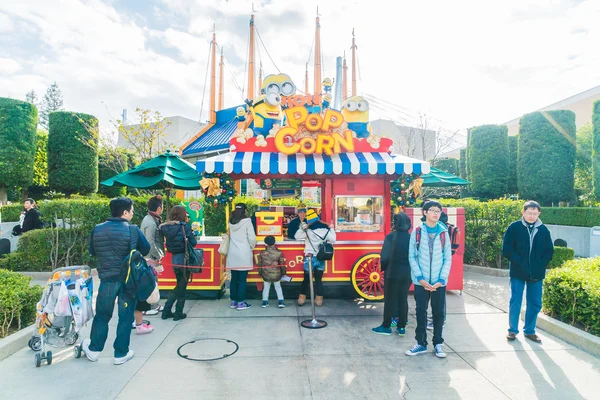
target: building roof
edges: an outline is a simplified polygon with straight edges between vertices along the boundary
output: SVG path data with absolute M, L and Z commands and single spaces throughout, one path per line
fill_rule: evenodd
M 239 106 L 224 109 L 216 112 L 216 123 L 208 125 L 206 130 L 200 132 L 196 138 L 182 150 L 182 156 L 184 157 L 202 153 L 228 149 L 230 145 L 229 141 L 237 128 L 238 124 L 236 117 L 236 110 Z

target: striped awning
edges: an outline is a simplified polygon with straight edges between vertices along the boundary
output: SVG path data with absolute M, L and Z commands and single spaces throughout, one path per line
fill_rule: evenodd
M 386 153 L 341 153 L 330 156 L 317 154 L 309 155 L 300 154 L 286 155 L 281 153 L 241 152 L 230 152 L 195 162 L 197 173 L 219 173 L 255 175 L 358 175 L 400 175 L 404 173 L 429 173 L 430 167 L 428 162 L 423 161 L 403 156 Z

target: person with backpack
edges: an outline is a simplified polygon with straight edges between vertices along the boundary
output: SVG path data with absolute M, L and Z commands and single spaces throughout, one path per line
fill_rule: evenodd
M 441 204 L 436 201 L 427 201 L 423 206 L 423 212 L 427 220 L 411 232 L 409 248 L 409 261 L 411 268 L 411 276 L 414 287 L 414 295 L 416 307 L 417 326 L 415 330 L 415 338 L 417 342 L 413 347 L 405 352 L 406 355 L 412 356 L 427 353 L 427 311 L 429 302 L 431 302 L 434 326 L 433 342 L 435 355 L 440 358 L 444 358 L 448 355 L 444 352 L 442 334 L 446 293 L 446 286 L 450 272 L 452 260 L 451 244 L 446 226 L 439 221 L 442 210 Z
M 391 328 L 392 318 L 394 311 L 399 310 L 396 315 L 400 315 L 397 321 L 396 332 L 401 336 L 405 336 L 405 329 L 408 313 L 408 294 L 411 283 L 411 271 L 408 257 L 409 251 L 410 234 L 408 232 L 411 227 L 411 219 L 404 213 L 399 213 L 394 216 L 393 222 L 394 226 L 394 232 L 387 235 L 382 248 L 380 258 L 381 268 L 385 275 L 385 298 L 383 322 L 380 326 L 372 329 L 372 333 L 387 335 L 391 335 L 392 331 Z
M 513 342 L 519 332 L 518 328 L 524 291 L 527 286 L 524 332 L 525 338 L 537 343 L 543 342 L 535 332 L 537 316 L 542 307 L 542 290 L 547 266 L 553 257 L 554 247 L 549 229 L 545 226 L 539 218 L 542 210 L 538 202 L 528 200 L 523 206 L 521 220 L 512 223 L 507 229 L 503 237 L 502 254 L 509 260 L 511 296 L 509 306 L 509 327 L 506 339 Z
M 120 365 L 125 363 L 133 358 L 134 352 L 129 347 L 136 300 L 135 295 L 125 290 L 129 267 L 127 261 L 132 249 L 136 249 L 144 256 L 150 252 L 150 245 L 139 228 L 130 224 L 134 211 L 133 201 L 125 196 L 110 201 L 110 209 L 112 217 L 105 222 L 95 226 L 90 236 L 89 247 L 89 253 L 97 258 L 97 269 L 100 282 L 96 302 L 96 310 L 91 329 L 90 338 L 83 341 L 82 348 L 87 358 L 93 362 L 97 361 L 107 339 L 109 328 L 108 324 L 112 317 L 116 299 L 118 299 L 118 321 L 116 338 L 114 342 L 114 365 Z
M 295 240 L 305 240 L 304 259 L 303 267 L 304 271 L 304 277 L 297 303 L 299 307 L 305 304 L 306 299 L 310 292 L 309 258 L 312 263 L 313 274 L 315 283 L 315 306 L 323 306 L 324 289 L 323 288 L 322 279 L 325 268 L 325 261 L 320 261 L 317 257 L 318 252 L 321 245 L 327 242 L 333 244 L 336 240 L 336 236 L 333 224 L 328 225 L 320 220 L 320 218 L 314 210 L 310 209 L 306 215 L 306 222 L 302 223 L 299 230 L 295 233 Z
M 40 214 L 37 208 L 35 200 L 28 197 L 24 202 L 23 220 L 21 224 L 21 234 L 32 230 L 38 229 L 42 229 L 43 225 L 40 218 Z
M 168 221 L 159 226 L 159 232 L 161 236 L 165 238 L 166 246 L 167 251 L 171 253 L 172 257 L 172 266 L 176 279 L 176 287 L 170 292 L 164 307 L 161 318 L 165 320 L 172 317 L 175 322 L 186 318 L 187 314 L 183 313 L 186 297 L 186 292 L 190 274 L 185 265 L 186 239 L 193 246 L 197 245 L 197 240 L 187 222 L 188 217 L 185 207 L 179 205 L 173 207 L 169 214 Z M 175 303 L 175 311 L 173 314 L 172 309 Z
M 264 241 L 266 246 L 265 250 L 261 251 L 258 257 L 259 274 L 263 280 L 262 303 L 262 307 L 265 308 L 269 306 L 269 296 L 271 284 L 274 286 L 277 295 L 279 308 L 285 308 L 284 298 L 281 283 L 281 278 L 286 275 L 285 259 L 282 253 L 275 245 L 276 240 L 274 236 L 270 235 L 265 237 Z

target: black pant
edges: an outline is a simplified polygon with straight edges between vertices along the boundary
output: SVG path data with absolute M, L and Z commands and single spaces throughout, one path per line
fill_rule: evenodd
M 314 288 L 315 292 L 315 296 L 324 296 L 324 292 L 322 280 L 323 275 L 324 271 L 317 270 L 313 270 L 313 276 L 315 281 Z M 309 284 L 310 280 L 309 271 L 304 271 L 304 280 L 303 280 L 300 293 L 309 296 L 310 292 Z
M 438 287 L 435 291 L 431 292 L 426 290 L 420 285 L 415 285 L 414 290 L 414 296 L 416 303 L 416 308 L 417 326 L 415 332 L 415 339 L 420 345 L 427 346 L 427 335 L 426 331 L 427 321 L 427 311 L 430 299 L 432 311 L 434 332 L 433 341 L 434 346 L 443 343 L 442 333 L 445 311 L 446 291 L 446 287 Z
M 175 274 L 177 282 L 176 286 L 170 293 L 165 304 L 164 309 L 170 312 L 176 300 L 175 313 L 182 313 L 184 308 L 186 296 L 186 290 L 188 282 L 189 276 L 187 269 L 183 268 L 174 267 L 173 270 Z
M 407 320 L 408 312 L 408 302 L 407 298 L 409 289 L 412 282 L 411 280 L 410 273 L 409 273 L 397 278 L 386 279 L 384 289 L 385 297 L 384 314 L 382 326 L 388 329 L 391 325 L 391 321 L 392 317 L 399 316 L 397 327 L 404 328 Z

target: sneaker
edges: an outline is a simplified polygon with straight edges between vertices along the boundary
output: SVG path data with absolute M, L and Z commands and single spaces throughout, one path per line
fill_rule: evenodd
M 166 309 L 162 311 L 162 316 L 160 317 L 164 320 L 175 317 L 172 311 Z
M 376 334 L 387 335 L 391 335 L 391 328 L 386 328 L 382 325 L 375 328 L 372 328 L 372 332 Z
M 237 308 L 238 304 L 238 302 L 236 301 L 231 301 L 231 303 L 230 308 L 234 309 Z
M 135 320 L 132 324 L 132 329 L 136 329 L 136 325 Z
M 438 344 L 434 346 L 435 355 L 439 358 L 446 358 L 447 356 L 448 355 L 444 352 L 443 345 L 444 344 Z
M 114 359 L 114 365 L 121 365 L 132 359 L 134 357 L 134 353 L 133 350 L 129 350 L 126 356 L 117 358 L 116 356 Z
M 176 321 L 182 320 L 186 318 L 187 316 L 187 314 L 183 313 L 178 313 L 176 312 L 173 317 L 173 320 Z
M 251 308 L 251 307 L 252 306 L 244 301 L 237 304 L 237 311 L 244 310 Z
M 398 320 L 398 318 L 394 317 L 393 317 L 391 321 L 391 326 L 392 328 L 397 326 Z
M 263 300 L 262 303 L 262 308 L 265 308 L 269 306 L 269 304 L 268 300 Z
M 433 323 L 434 322 L 428 319 L 427 326 L 427 330 L 433 330 L 434 328 Z
M 284 308 L 287 306 L 284 304 L 284 300 L 279 300 L 278 303 L 278 308 Z
M 427 352 L 427 347 L 425 346 L 423 346 L 417 343 L 414 347 L 406 351 L 405 352 L 406 355 L 411 356 L 412 356 L 425 353 Z
M 90 339 L 86 339 L 82 342 L 81 347 L 82 350 L 86 356 L 90 361 L 95 362 L 99 359 L 100 352 L 96 351 L 91 351 L 89 348 L 91 341 Z
M 405 336 L 406 331 L 405 328 L 396 327 L 396 331 L 399 336 Z
M 140 326 L 136 326 L 136 333 L 139 335 L 148 334 L 154 331 L 154 326 L 153 326 L 149 324 L 142 323 Z
M 150 309 L 152 310 L 145 311 L 141 314 L 149 316 L 156 315 L 160 312 L 159 311 L 158 309 Z

